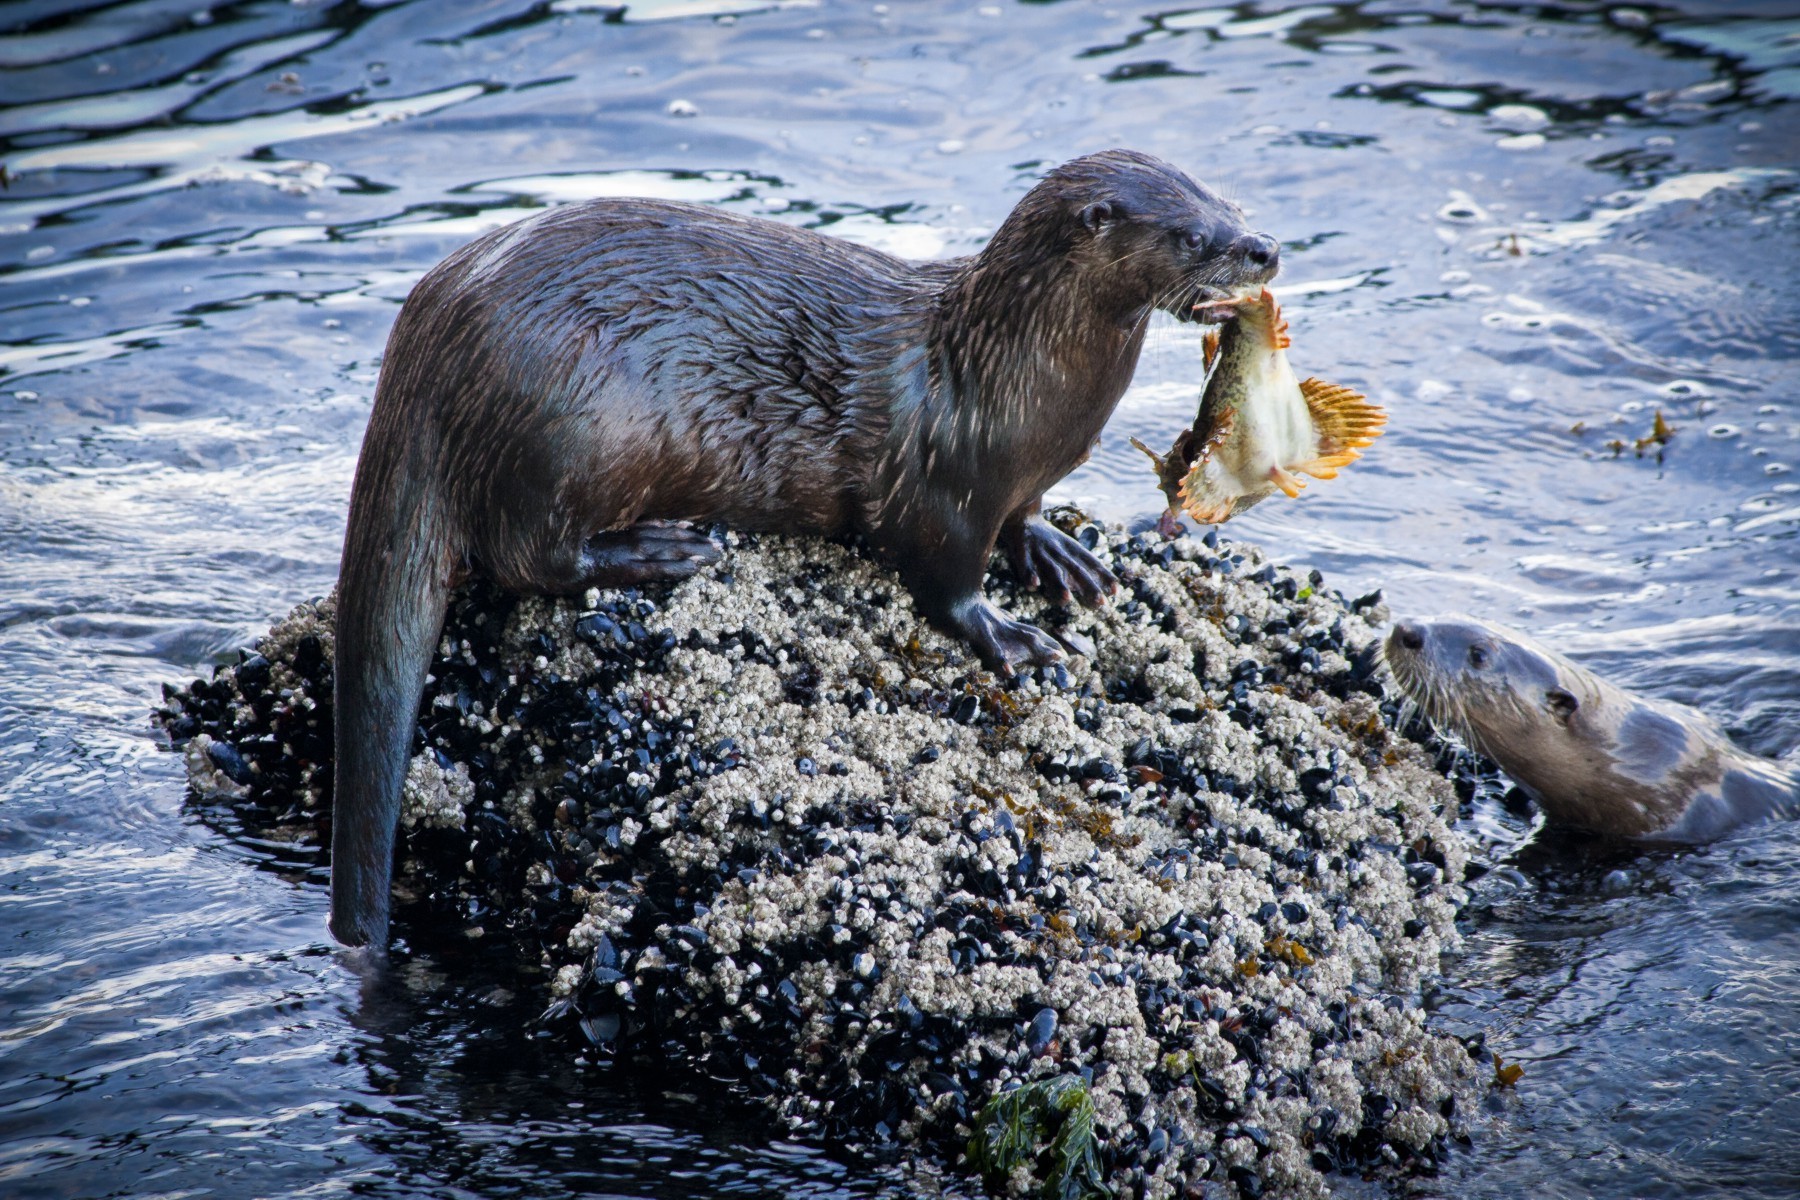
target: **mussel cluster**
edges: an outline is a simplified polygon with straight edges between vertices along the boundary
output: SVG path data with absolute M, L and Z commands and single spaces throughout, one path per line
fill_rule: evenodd
M 396 931 L 503 931 L 550 980 L 544 1019 L 587 1061 L 683 1063 L 760 1099 L 796 1133 L 882 1151 L 989 1162 L 971 1135 L 995 1127 L 996 1099 L 1031 1085 L 1085 1114 L 1083 1159 L 1117 1195 L 1320 1195 L 1323 1173 L 1433 1171 L 1478 1080 L 1474 1050 L 1429 1028 L 1418 997 L 1455 935 L 1467 854 L 1452 829 L 1457 795 L 1431 752 L 1398 731 L 1375 671 L 1376 595 L 1352 602 L 1242 546 L 1109 531 L 1066 512 L 1060 520 L 1119 575 L 1123 592 L 1102 610 L 1060 610 L 1016 589 L 997 567 L 990 594 L 1088 653 L 1005 680 L 919 621 L 894 577 L 843 545 L 732 534 L 732 551 L 696 579 L 660 593 L 590 592 L 583 601 L 514 598 L 477 585 L 455 599 L 422 703 L 399 854 Z M 303 836 L 329 836 L 330 604 L 305 604 L 237 664 L 168 694 L 160 719 L 187 757 L 195 790 Z M 1043 1152 L 1011 1177 L 1049 1178 L 1057 1121 L 1045 1118 Z

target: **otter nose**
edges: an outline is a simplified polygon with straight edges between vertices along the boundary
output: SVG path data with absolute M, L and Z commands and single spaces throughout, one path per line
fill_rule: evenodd
M 1276 239 L 1266 233 L 1250 233 L 1242 236 L 1237 240 L 1235 248 L 1245 261 L 1259 268 L 1267 268 L 1272 271 L 1278 266 L 1280 247 Z
M 1417 651 L 1422 650 L 1424 643 L 1422 631 L 1418 627 L 1406 624 L 1397 624 L 1394 632 L 1400 643 L 1406 650 Z

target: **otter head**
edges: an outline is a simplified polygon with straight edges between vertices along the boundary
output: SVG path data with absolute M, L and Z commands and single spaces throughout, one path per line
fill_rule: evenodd
M 1078 158 L 1055 168 L 1022 200 L 996 233 L 987 251 L 1021 272 L 1034 272 L 1040 260 L 1059 260 L 1077 271 L 1084 300 L 1126 318 L 1157 307 L 1186 321 L 1206 306 L 1258 289 L 1277 275 L 1280 244 L 1270 235 L 1250 230 L 1240 209 L 1177 169 L 1149 155 L 1127 150 L 1111 150 Z
M 1584 707 L 1596 692 L 1586 671 L 1521 634 L 1469 618 L 1452 618 L 1397 623 L 1384 645 L 1384 656 L 1398 684 L 1435 724 L 1454 731 L 1529 788 L 1541 792 L 1536 780 L 1554 774 L 1569 757 L 1574 744 L 1587 738 L 1583 723 Z

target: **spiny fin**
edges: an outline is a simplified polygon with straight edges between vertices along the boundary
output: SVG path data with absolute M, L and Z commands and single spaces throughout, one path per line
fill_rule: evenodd
M 1192 440 L 1192 429 L 1178 435 L 1168 455 L 1159 455 L 1136 437 L 1130 438 L 1130 443 L 1147 455 L 1153 464 L 1159 487 L 1174 505 L 1177 501 L 1177 490 L 1182 478 L 1189 468 L 1189 450 Z
M 1382 432 L 1388 418 L 1385 410 L 1368 402 L 1365 397 L 1346 387 L 1330 384 L 1315 378 L 1308 378 L 1299 384 L 1302 396 L 1319 431 L 1321 459 L 1350 456 L 1337 465 L 1345 465 L 1359 456 L 1360 449 L 1369 446 Z
M 1230 498 L 1212 503 L 1184 502 L 1184 509 L 1197 523 L 1218 525 L 1224 523 L 1233 515 L 1234 503 Z
M 1288 323 L 1282 314 L 1279 303 L 1271 291 L 1265 286 L 1256 302 L 1260 306 L 1268 306 L 1267 331 L 1271 350 L 1284 350 L 1291 347 L 1291 340 Z
M 1167 461 L 1166 456 L 1159 455 L 1139 439 L 1134 436 L 1129 438 L 1130 444 L 1141 451 L 1149 457 L 1156 471 L 1160 475 Z
M 1202 339 L 1203 365 L 1205 371 L 1210 372 L 1218 357 L 1221 341 L 1220 330 L 1212 329 L 1205 332 Z
M 1204 477 L 1213 453 L 1224 446 L 1235 422 L 1235 411 L 1228 410 L 1217 419 L 1210 433 L 1194 455 L 1191 468 L 1181 480 L 1174 497 L 1187 513 L 1201 523 L 1220 524 L 1231 517 L 1236 501 L 1236 496 L 1217 497 L 1208 486 Z

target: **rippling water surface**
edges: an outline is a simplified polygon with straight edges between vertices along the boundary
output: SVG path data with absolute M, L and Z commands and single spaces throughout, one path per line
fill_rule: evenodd
M 689 1083 L 598 1079 L 522 1034 L 535 993 L 474 946 L 420 952 L 380 994 L 363 995 L 327 939 L 321 867 L 312 853 L 222 836 L 185 809 L 180 764 L 153 741 L 146 718 L 160 682 L 194 674 L 333 582 L 348 486 L 387 327 L 417 275 L 470 236 L 548 205 L 604 194 L 677 197 L 796 222 L 921 258 L 972 251 L 1045 165 L 1112 144 L 1158 153 L 1230 193 L 1285 244 L 1283 281 L 1300 367 L 1364 389 L 1392 411 L 1392 430 L 1352 472 L 1239 519 L 1232 528 L 1354 593 L 1382 586 L 1399 613 L 1464 609 L 1532 628 L 1628 685 L 1700 706 L 1764 754 L 1800 746 L 1800 20 L 1777 4 L 1250 3 L 1211 8 L 1123 3 L 865 4 L 779 0 L 277 2 L 13 0 L 0 20 L 0 938 L 0 1190 L 9 1195 L 878 1195 L 889 1185 L 880 1168 L 799 1144 Z M 1534 845 L 1482 881 L 1468 948 L 1436 1000 L 1444 1021 L 1483 1029 L 1526 1076 L 1491 1102 L 1431 1196 L 1794 1196 L 1800 1186 L 1800 834 L 1783 824 L 1681 855 Z M 1122 521 L 1151 515 L 1158 497 L 1128 434 L 1161 444 L 1191 418 L 1200 366 L 1195 332 L 1160 325 L 1100 450 L 1058 492 Z M 1472 822 L 1506 859 L 1528 826 L 1484 798 Z M 1659 410 L 1675 435 L 1639 452 Z

